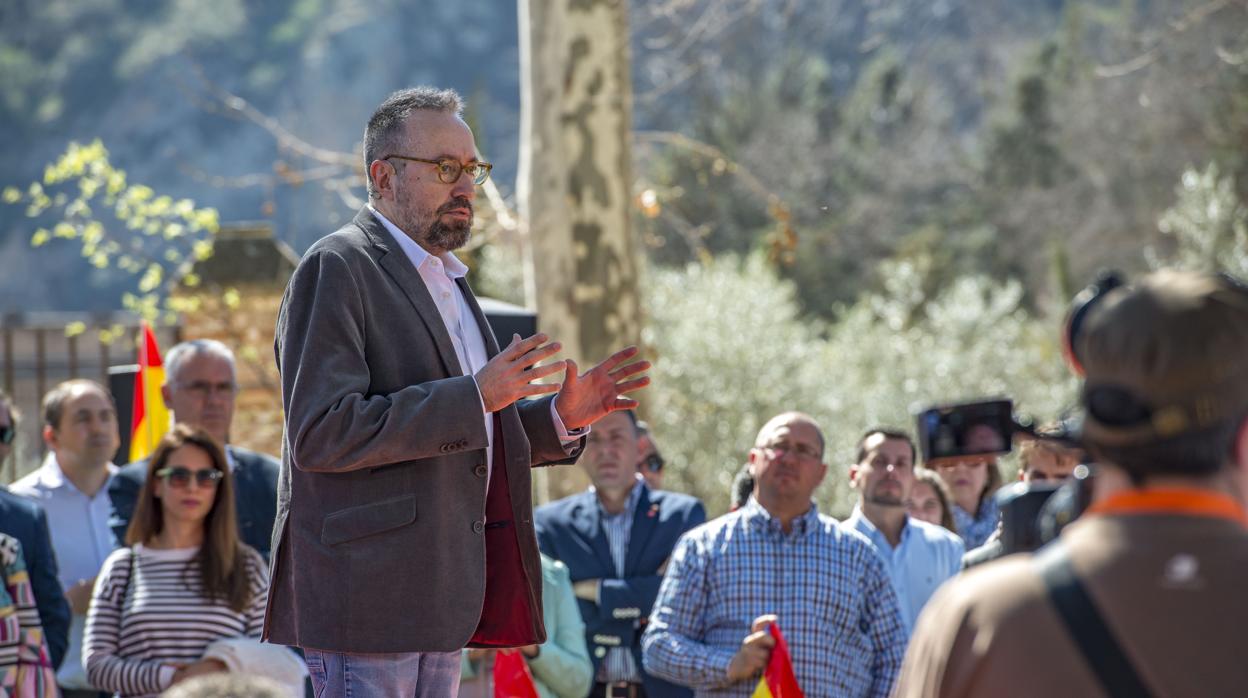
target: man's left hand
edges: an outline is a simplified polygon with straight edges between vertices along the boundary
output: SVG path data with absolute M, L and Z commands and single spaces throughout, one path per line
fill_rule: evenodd
M 554 405 L 567 430 L 574 430 L 589 426 L 611 412 L 636 407 L 637 401 L 623 396 L 649 385 L 649 376 L 638 376 L 650 368 L 650 363 L 645 360 L 627 364 L 624 363 L 636 356 L 639 350 L 633 345 L 614 354 L 584 374 L 578 374 L 576 362 L 566 359 L 566 374 L 562 387 L 556 395 Z

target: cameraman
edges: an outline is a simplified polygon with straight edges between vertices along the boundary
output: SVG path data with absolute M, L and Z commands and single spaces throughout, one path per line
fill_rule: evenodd
M 1248 289 L 1225 277 L 1163 270 L 1127 287 L 1110 288 L 1087 301 L 1081 327 L 1073 324 L 1071 347 L 1086 376 L 1080 399 L 1086 414 L 1081 440 L 1111 480 L 1125 477 L 1132 486 L 1115 491 L 1095 487 L 1093 507 L 1036 555 L 1015 555 L 970 571 L 940 590 L 920 617 L 895 694 L 899 696 L 959 696 L 1242 695 L 1248 683 L 1248 663 L 1242 659 L 1242 629 L 1248 626 L 1248 604 L 1241 589 L 1248 567 Z

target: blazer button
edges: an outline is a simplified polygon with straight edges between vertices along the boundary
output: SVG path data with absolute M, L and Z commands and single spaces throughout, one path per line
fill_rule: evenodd
M 474 472 L 476 476 L 481 477 L 485 477 L 488 471 L 485 465 L 479 465 L 474 468 Z
M 482 521 L 474 521 L 472 527 L 474 533 L 480 534 L 484 532 L 485 526 Z

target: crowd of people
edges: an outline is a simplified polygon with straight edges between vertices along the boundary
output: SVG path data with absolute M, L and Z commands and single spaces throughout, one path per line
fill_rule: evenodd
M 1019 442 L 1021 482 L 1061 482 L 1082 466 L 1095 472 L 1090 511 L 1035 555 L 1006 555 L 998 496 L 1005 441 L 923 463 L 913 435 L 898 426 L 862 426 L 856 452 L 838 469 L 822 424 L 800 410 L 765 416 L 730 490 L 731 511 L 710 520 L 702 501 L 665 489 L 661 443 L 636 413 L 631 393 L 647 385 L 646 363 L 627 347 L 584 373 L 545 335 L 496 341 L 452 251 L 468 240 L 475 189 L 488 175 L 453 91 L 417 88 L 395 93 L 376 110 L 364 134 L 370 201 L 351 223 L 312 246 L 294 273 L 277 319 L 276 349 L 286 426 L 280 461 L 229 443 L 238 386 L 232 351 L 217 340 L 191 340 L 168 351 L 163 396 L 177 422 L 148 460 L 116 467 L 119 427 L 113 396 L 92 380 L 67 380 L 42 398 L 44 463 L 0 495 L 0 687 L 18 696 L 303 695 L 330 696 L 493 696 L 518 674 L 543 698 L 781 695 L 768 688 L 779 656 L 805 696 L 1229 695 L 1248 681 L 1235 634 L 1248 613 L 1238 588 L 1248 562 L 1248 291 L 1229 277 L 1167 271 L 1084 297 L 1067 333 L 1073 364 L 1084 377 L 1082 426 L 1062 442 L 1042 437 Z M 530 469 L 576 462 L 589 476 L 588 490 L 533 509 Z M 832 467 L 850 483 L 857 501 L 842 522 L 821 511 L 812 498 Z M 0 456 L 6 456 L 20 416 L 0 394 Z

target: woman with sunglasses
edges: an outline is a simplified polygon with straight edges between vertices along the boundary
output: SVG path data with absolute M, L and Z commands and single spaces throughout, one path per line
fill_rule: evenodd
M 163 439 L 149 461 L 147 474 L 125 541 L 130 547 L 117 550 L 106 560 L 97 580 L 87 621 L 83 659 L 92 685 L 125 696 L 155 695 L 184 679 L 227 670 L 219 660 L 202 658 L 205 649 L 216 640 L 239 637 L 260 638 L 267 595 L 267 570 L 258 552 L 238 541 L 234 495 L 225 452 L 205 431 L 179 425 Z

